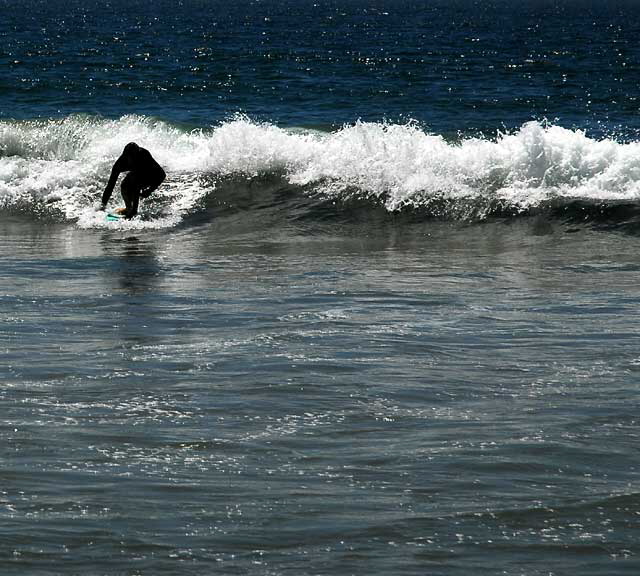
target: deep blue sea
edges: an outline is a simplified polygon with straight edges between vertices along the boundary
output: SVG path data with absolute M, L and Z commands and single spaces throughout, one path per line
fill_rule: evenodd
M 300 0 L 106 0 L 0 0 L 0 575 L 5 576 L 637 576 L 640 567 L 640 1 Z M 131 221 L 108 222 L 97 208 L 113 163 L 131 140 L 150 151 L 168 175 Z M 117 187 L 108 209 L 122 205 Z

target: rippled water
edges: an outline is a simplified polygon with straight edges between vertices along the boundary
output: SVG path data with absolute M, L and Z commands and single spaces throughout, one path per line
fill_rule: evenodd
M 2 226 L 3 344 L 7 366 L 0 398 L 3 406 L 2 537 L 5 573 L 195 574 L 215 570 L 224 573 L 432 573 L 632 574 L 638 535 L 636 384 L 640 357 L 636 327 L 638 255 L 636 238 L 590 232 L 569 234 L 561 225 L 537 235 L 535 222 L 514 225 L 418 224 L 363 237 L 347 227 L 332 235 L 317 226 L 218 235 L 210 225 L 141 237 L 55 225 L 35 228 L 18 221 Z
M 114 0 L 94 7 L 78 1 L 0 1 L 0 267 L 0 410 L 0 573 L 11 576 L 302 575 L 391 575 L 624 576 L 638 573 L 640 499 L 637 416 L 640 194 L 637 129 L 638 13 L 635 2 L 489 2 L 227 2 Z M 142 206 L 139 219 L 110 223 L 95 208 L 115 159 L 132 139 L 149 149 L 167 171 L 167 180 Z

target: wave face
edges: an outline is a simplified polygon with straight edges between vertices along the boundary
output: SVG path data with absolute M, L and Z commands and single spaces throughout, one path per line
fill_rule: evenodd
M 290 195 L 302 194 L 311 199 L 341 201 L 357 199 L 392 212 L 417 211 L 427 217 L 470 220 L 480 220 L 499 215 L 528 214 L 551 206 L 563 208 L 578 202 L 588 206 L 613 206 L 636 201 L 640 194 L 640 143 L 620 143 L 613 139 L 593 140 L 583 133 L 536 122 L 525 123 L 519 130 L 492 138 L 462 137 L 452 142 L 413 123 L 403 125 L 359 122 L 331 133 L 299 129 L 286 129 L 237 116 L 211 129 L 191 131 L 150 118 L 129 116 L 114 121 L 74 115 L 60 120 L 0 122 L 0 209 L 10 212 L 25 212 L 38 217 L 53 217 L 87 227 L 104 226 L 103 215 L 95 210 L 113 163 L 127 142 L 135 141 L 152 152 L 169 174 L 166 183 L 145 203 L 141 220 L 117 224 L 132 227 L 172 227 L 189 215 L 206 209 L 206 198 L 215 197 L 217 184 L 225 178 L 250 178 L 276 174 L 287 182 Z M 117 189 L 110 204 L 118 205 Z

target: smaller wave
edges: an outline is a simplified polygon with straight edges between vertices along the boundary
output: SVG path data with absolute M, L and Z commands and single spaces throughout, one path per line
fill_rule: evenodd
M 403 125 L 359 122 L 330 133 L 298 129 L 287 129 L 237 116 L 209 130 L 189 131 L 148 117 L 128 116 L 115 120 L 73 116 L 64 119 L 23 122 L 0 122 L 0 208 L 62 218 L 87 227 L 99 226 L 100 217 L 94 213 L 112 164 L 128 141 L 135 141 L 150 150 L 170 175 L 166 183 L 145 206 L 148 217 L 131 226 L 171 227 L 204 206 L 203 199 L 216 193 L 216 180 L 223 178 L 251 178 L 265 174 L 280 175 L 292 188 L 320 201 L 356 199 L 383 207 L 387 212 L 418 211 L 431 216 L 463 220 L 479 220 L 494 215 L 514 215 L 551 207 L 571 206 L 578 202 L 598 206 L 637 202 L 640 192 L 640 144 L 591 139 L 582 132 L 536 122 L 527 123 L 517 131 L 492 138 L 472 137 L 450 141 L 413 123 Z
M 209 152 L 202 147 L 202 138 L 196 133 L 189 133 L 159 121 L 144 117 L 128 116 L 118 120 L 105 120 L 80 116 L 73 116 L 58 120 L 52 120 L 0 123 L 0 207 L 6 211 L 24 212 L 41 217 L 59 218 L 75 222 L 82 227 L 98 227 L 106 225 L 103 212 L 95 212 L 113 163 L 128 142 L 135 141 L 152 150 L 154 155 L 170 174 L 168 181 L 154 196 L 151 211 L 147 210 L 148 218 L 116 223 L 121 227 L 163 227 L 174 226 L 195 207 L 206 190 L 198 185 L 200 167 L 204 164 L 201 156 Z M 115 206 L 119 199 L 116 192 L 111 201 Z

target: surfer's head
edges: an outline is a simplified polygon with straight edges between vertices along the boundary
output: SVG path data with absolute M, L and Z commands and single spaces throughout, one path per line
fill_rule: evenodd
M 137 155 L 138 152 L 140 148 L 139 147 L 136 143 L 132 142 L 129 142 L 125 147 L 123 153 L 127 158 L 134 159 Z

